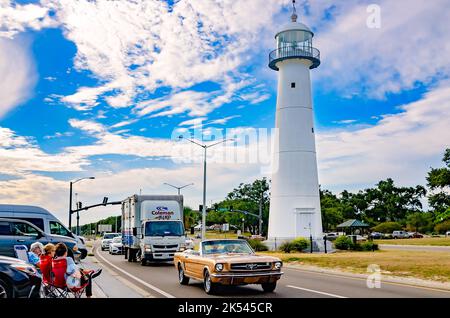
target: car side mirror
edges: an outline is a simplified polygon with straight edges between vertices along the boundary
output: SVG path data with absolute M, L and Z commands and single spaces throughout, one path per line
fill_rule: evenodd
M 45 236 L 44 233 L 40 232 L 38 232 L 37 237 L 37 239 L 39 239 Z

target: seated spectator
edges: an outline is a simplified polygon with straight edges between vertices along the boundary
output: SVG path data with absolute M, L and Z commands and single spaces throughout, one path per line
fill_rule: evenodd
M 92 279 L 96 277 L 100 274 L 102 270 L 100 269 L 96 271 L 90 270 L 85 270 L 81 269 L 77 266 L 72 258 L 67 256 L 68 251 L 67 246 L 63 243 L 57 243 L 55 251 L 55 260 L 65 258 L 67 265 L 65 276 L 66 282 L 67 287 L 72 288 L 77 288 L 87 283 L 86 290 L 86 295 L 89 299 L 92 295 Z
M 40 259 L 40 257 L 43 252 L 44 248 L 43 244 L 39 242 L 34 242 L 36 243 L 31 244 L 30 250 L 28 253 L 28 257 L 29 263 L 37 267 L 39 267 Z

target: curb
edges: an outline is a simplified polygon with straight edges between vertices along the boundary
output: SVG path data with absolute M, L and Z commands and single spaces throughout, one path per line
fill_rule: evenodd
M 121 276 L 115 271 L 112 269 L 106 264 L 97 258 L 96 253 L 93 253 L 97 250 L 93 247 L 92 246 L 92 251 L 93 257 L 97 263 L 102 264 L 102 268 L 106 270 L 115 279 L 119 281 L 124 285 L 128 287 L 133 290 L 144 298 L 156 298 L 155 296 L 141 288 L 135 284 L 126 279 Z M 107 298 L 106 294 L 105 297 Z
M 382 274 L 382 282 L 403 285 L 407 287 L 427 288 L 445 292 L 450 292 L 450 283 L 444 283 L 426 280 L 415 278 L 393 276 Z M 362 274 L 346 272 L 334 269 L 324 268 L 307 265 L 285 264 L 285 268 L 304 271 L 309 272 L 319 273 L 352 278 L 357 278 L 363 280 L 367 280 L 369 274 Z

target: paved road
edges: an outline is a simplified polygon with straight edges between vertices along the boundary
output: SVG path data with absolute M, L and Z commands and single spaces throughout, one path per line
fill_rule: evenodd
M 285 274 L 279 282 L 275 293 L 264 294 L 259 286 L 254 285 L 224 288 L 216 296 L 208 296 L 204 293 L 201 282 L 191 281 L 187 287 L 179 285 L 175 268 L 171 263 L 166 263 L 143 266 L 138 263 L 128 263 L 122 255 L 113 256 L 96 248 L 96 257 L 103 266 L 107 266 L 128 280 L 156 297 L 173 297 L 192 298 L 215 297 L 243 297 L 282 298 L 286 297 L 295 298 L 316 298 L 321 297 L 348 298 L 378 298 L 439 297 L 450 298 L 450 291 L 441 291 L 436 289 L 416 287 L 394 283 L 382 283 L 380 289 L 368 289 L 365 279 L 313 272 L 304 270 L 285 268 L 283 270 Z
M 450 252 L 450 246 L 436 246 L 416 245 L 398 245 L 380 244 L 379 247 L 383 250 L 395 250 L 416 251 L 423 251 L 446 252 Z

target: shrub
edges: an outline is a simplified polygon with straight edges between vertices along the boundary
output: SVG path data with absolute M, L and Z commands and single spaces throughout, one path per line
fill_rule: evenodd
M 343 250 L 347 250 L 353 246 L 353 242 L 352 241 L 349 237 L 345 236 L 339 236 L 335 241 L 335 245 L 336 249 Z
M 294 240 L 293 239 L 292 243 L 294 251 L 301 252 L 308 248 L 310 243 L 309 240 L 308 240 L 304 238 L 298 238 Z
M 379 249 L 378 244 L 377 244 L 373 242 L 368 241 L 361 244 L 361 250 L 366 251 L 374 251 Z
M 263 243 L 259 240 L 249 240 L 248 242 L 253 249 L 258 252 L 263 251 L 268 251 L 268 247 Z
M 442 234 L 444 234 L 448 231 L 450 231 L 450 220 L 446 220 L 448 221 L 445 221 L 436 225 L 435 228 L 435 232 Z
M 383 222 L 385 223 L 381 223 L 371 229 L 375 232 L 387 233 L 391 233 L 394 231 L 402 230 L 403 226 L 400 224 L 396 222 Z
M 284 243 L 280 245 L 279 250 L 284 252 L 287 253 L 291 253 L 291 251 L 294 251 L 294 244 L 291 242 L 284 242 Z

